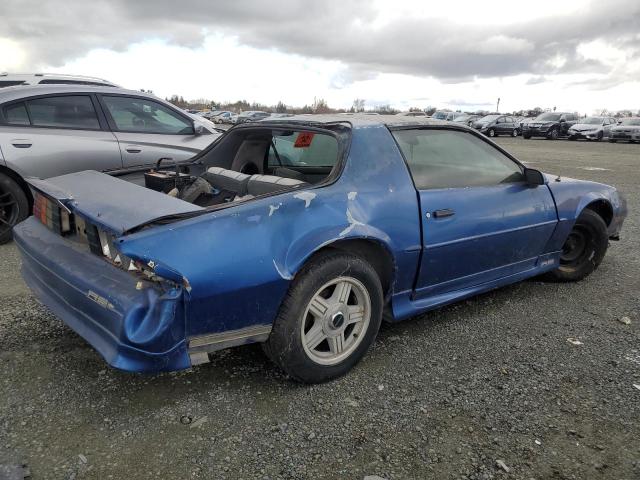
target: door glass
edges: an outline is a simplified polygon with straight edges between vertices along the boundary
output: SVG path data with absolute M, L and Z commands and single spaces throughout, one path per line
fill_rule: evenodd
M 73 96 L 66 96 L 48 97 L 33 99 L 26 102 L 33 126 L 99 130 L 100 127 L 96 112 L 90 97 L 81 95 L 75 95 Z
M 435 129 L 424 129 L 420 130 L 398 130 L 393 133 L 407 162 L 417 189 L 455 188 L 493 185 L 523 181 L 523 174 L 520 166 L 491 145 L 469 133 Z
M 30 125 L 30 123 L 25 105 L 23 103 L 19 103 L 8 106 L 4 108 L 4 116 L 7 123 L 13 125 Z
M 194 130 L 191 122 L 172 110 L 156 102 L 147 99 L 117 96 L 103 96 L 102 99 L 108 110 L 118 130 L 125 132 L 132 132 L 162 134 L 193 134 Z

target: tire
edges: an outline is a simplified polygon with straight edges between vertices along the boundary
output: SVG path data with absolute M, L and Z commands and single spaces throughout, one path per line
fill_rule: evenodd
M 608 139 L 609 143 L 615 143 L 618 141 L 614 139 L 609 139 L 609 141 Z
M 526 139 L 531 139 L 532 136 L 529 134 L 523 134 L 523 138 Z
M 572 141 L 576 141 L 578 139 L 574 136 L 570 136 L 569 135 L 568 140 Z
M 492 138 L 497 137 L 497 132 L 495 131 L 496 130 L 492 128 L 488 130 L 487 135 Z
M 603 132 L 599 132 L 596 139 L 597 142 L 601 142 L 603 138 Z
M 554 281 L 571 282 L 582 280 L 598 268 L 603 259 L 608 247 L 608 240 L 607 227 L 603 219 L 593 210 L 584 209 L 578 218 L 564 245 L 560 261 L 560 267 L 548 273 L 547 278 Z
M 27 218 L 30 213 L 28 198 L 22 188 L 10 177 L 0 173 L 0 245 L 9 242 L 12 238 L 12 230 L 13 226 Z
M 559 136 L 559 132 L 558 128 L 554 127 L 555 128 L 552 128 L 547 136 L 547 139 L 553 140 L 557 140 Z
M 519 135 L 518 129 L 513 129 L 511 133 L 511 136 L 515 138 L 516 137 Z
M 321 383 L 338 377 L 346 373 L 359 362 L 375 339 L 380 326 L 383 310 L 383 292 L 379 278 L 372 266 L 359 257 L 343 253 L 328 252 L 315 257 L 297 274 L 281 306 L 270 335 L 263 348 L 268 357 L 294 379 L 306 383 Z M 345 301 L 339 298 L 345 284 L 351 287 Z M 355 310 L 351 315 L 361 319 L 349 324 L 348 306 Z

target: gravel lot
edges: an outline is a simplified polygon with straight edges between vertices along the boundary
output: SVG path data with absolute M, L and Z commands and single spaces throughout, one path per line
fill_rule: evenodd
M 498 142 L 535 168 L 558 174 L 614 184 L 627 196 L 630 213 L 620 242 L 613 242 L 600 269 L 579 284 L 547 284 L 533 279 L 397 324 L 384 326 L 371 352 L 351 374 L 330 384 L 309 387 L 292 383 L 265 359 L 258 345 L 217 353 L 212 363 L 184 372 L 146 377 L 110 370 L 98 355 L 35 300 L 21 281 L 15 245 L 0 246 L 0 465 L 27 465 L 33 479 L 100 479 L 177 478 L 361 479 L 370 474 L 389 479 L 455 478 L 482 479 L 635 479 L 640 478 L 640 230 L 639 221 L 640 145 L 513 139 L 498 138 Z M 569 344 L 568 337 L 578 339 L 582 345 Z

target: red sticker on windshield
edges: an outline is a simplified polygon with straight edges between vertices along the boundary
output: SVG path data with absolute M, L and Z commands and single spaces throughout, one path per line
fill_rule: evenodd
M 310 146 L 314 137 L 315 134 L 310 132 L 300 132 L 295 142 L 294 147 L 297 148 L 305 148 Z

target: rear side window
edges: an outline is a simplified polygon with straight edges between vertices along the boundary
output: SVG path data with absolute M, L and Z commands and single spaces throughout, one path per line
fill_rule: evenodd
M 118 130 L 126 132 L 132 132 L 162 134 L 194 134 L 194 129 L 192 123 L 177 113 L 159 103 L 146 99 L 132 97 L 112 96 L 103 96 L 102 99 Z
M 99 130 L 100 127 L 97 115 L 90 97 L 82 95 L 74 95 L 72 96 L 64 96 L 39 98 L 26 101 L 32 125 L 38 127 L 51 127 L 81 129 Z
M 8 106 L 3 109 L 4 118 L 6 123 L 12 125 L 30 125 L 30 123 L 25 104 L 23 103 L 19 103 Z
M 272 144 L 269 150 L 268 163 L 269 167 L 276 167 L 280 166 L 291 167 L 332 167 L 336 165 L 338 157 L 338 142 L 336 138 L 329 135 L 310 132 L 293 132 L 289 134 L 273 136 L 272 140 Z
M 520 166 L 494 147 L 469 133 L 435 129 L 425 129 L 421 130 L 395 130 L 393 134 L 406 160 L 417 188 L 424 189 L 460 188 L 465 187 L 486 186 L 523 181 L 523 176 Z

